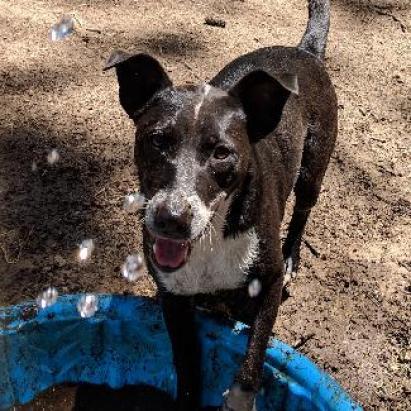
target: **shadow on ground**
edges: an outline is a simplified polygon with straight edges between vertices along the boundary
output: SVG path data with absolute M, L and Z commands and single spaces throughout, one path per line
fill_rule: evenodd
M 141 42 L 147 47 L 149 51 L 163 55 L 173 57 L 178 57 L 195 56 L 200 51 L 204 49 L 205 47 L 198 34 L 192 32 L 178 33 L 163 32 L 159 31 L 141 40 Z
M 23 70 L 18 67 L 2 66 L 0 76 L 2 83 L 2 90 L 4 95 L 30 95 L 35 92 L 40 91 L 48 93 L 54 92 L 57 89 L 61 89 L 77 81 L 80 81 L 78 74 L 70 68 L 65 68 L 65 71 L 56 69 L 50 69 L 49 67 L 40 65 L 33 68 L 27 68 Z
M 100 221 L 96 221 L 94 210 L 99 206 L 96 202 L 96 193 L 109 174 L 107 164 L 103 165 L 91 152 L 84 152 L 76 148 L 76 137 L 55 132 L 47 123 L 38 120 L 26 122 L 15 127 L 3 128 L 0 137 L 0 251 L 5 262 L 1 270 L 0 291 L 8 294 L 18 300 L 31 296 L 38 291 L 39 285 L 53 284 L 55 276 L 59 275 L 59 281 L 65 282 L 61 267 L 65 263 L 61 256 L 69 256 L 69 260 L 76 261 L 74 253 L 79 243 L 86 238 L 96 238 L 104 242 L 108 234 L 102 226 Z M 48 164 L 47 157 L 52 149 L 56 149 L 61 159 L 55 164 Z M 73 279 L 68 284 L 77 284 Z M 74 271 L 66 275 L 75 275 Z M 43 258 L 47 255 L 53 258 Z M 71 140 L 71 144 L 64 143 Z
M 84 153 L 75 148 L 75 135 L 72 147 L 62 143 L 63 137 L 59 132 L 58 136 L 47 124 L 26 124 L 2 131 L 0 146 L 1 159 L 0 172 L 5 188 L 1 194 L 0 217 L 2 228 L 8 230 L 20 229 L 30 231 L 32 236 L 25 246 L 27 252 L 40 252 L 47 248 L 64 248 L 73 244 L 86 233 L 88 226 L 92 223 L 89 211 L 92 205 L 96 186 L 100 182 L 102 171 L 99 161 L 88 152 Z M 47 157 L 52 148 L 56 150 L 61 158 L 54 164 L 48 164 Z

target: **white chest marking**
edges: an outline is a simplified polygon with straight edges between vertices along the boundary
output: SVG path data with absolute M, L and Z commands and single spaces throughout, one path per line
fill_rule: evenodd
M 180 295 L 192 295 L 200 293 L 212 293 L 222 290 L 234 289 L 244 284 L 247 278 L 249 268 L 258 256 L 259 240 L 254 228 L 250 230 L 241 234 L 235 238 L 230 238 L 224 239 L 222 231 L 215 233 L 211 231 L 211 237 L 207 236 L 195 242 L 187 263 L 180 269 L 171 273 L 157 272 L 158 277 L 161 282 L 169 292 Z

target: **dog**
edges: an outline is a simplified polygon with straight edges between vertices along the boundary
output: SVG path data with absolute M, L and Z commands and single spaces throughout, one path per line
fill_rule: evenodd
M 200 410 L 201 384 L 200 361 L 201 347 L 197 337 L 194 319 L 194 306 L 204 302 L 210 308 L 223 306 L 232 317 L 246 322 L 251 325 L 247 351 L 231 387 L 224 396 L 221 411 L 256 411 L 255 397 L 260 385 L 265 352 L 281 300 L 284 278 L 297 271 L 303 232 L 311 210 L 316 203 L 337 135 L 337 100 L 333 86 L 323 64 L 329 26 L 330 0 L 309 0 L 309 23 L 298 47 L 273 47 L 263 48 L 239 57 L 227 65 L 211 81 L 198 85 L 174 86 L 166 72 L 155 58 L 145 54 L 132 55 L 118 50 L 110 56 L 105 69 L 115 68 L 119 86 L 120 104 L 136 126 L 134 155 L 141 189 L 147 200 L 144 210 L 143 245 L 147 266 L 158 287 L 165 320 L 171 341 L 177 376 L 177 405 L 179 411 Z M 287 200 L 293 189 L 295 194 L 295 203 L 285 242 L 281 244 L 280 229 Z

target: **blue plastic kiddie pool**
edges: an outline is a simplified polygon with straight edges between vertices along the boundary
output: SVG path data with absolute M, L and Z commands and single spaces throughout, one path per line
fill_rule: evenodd
M 14 405 L 28 403 L 44 390 L 62 383 L 81 383 L 106 384 L 113 388 L 142 384 L 154 386 L 174 396 L 176 389 L 176 379 L 174 371 L 170 344 L 159 305 L 151 299 L 125 296 L 99 295 L 99 309 L 93 318 L 80 318 L 76 308 L 80 295 L 61 296 L 53 306 L 37 311 L 33 302 L 0 309 L 0 409 L 6 409 Z M 280 341 L 273 339 L 266 353 L 263 386 L 257 398 L 257 411 L 284 410 L 288 411 L 311 410 L 344 411 L 361 409 L 341 388 L 335 381 L 306 358 Z M 240 324 L 220 323 L 200 311 L 197 316 L 203 348 L 203 390 L 202 401 L 204 406 L 217 406 L 222 404 L 222 395 L 230 385 L 243 355 L 247 340 L 247 327 Z

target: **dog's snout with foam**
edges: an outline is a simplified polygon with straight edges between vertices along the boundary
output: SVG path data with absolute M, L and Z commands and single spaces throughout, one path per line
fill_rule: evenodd
M 189 233 L 189 239 L 194 239 L 200 236 L 209 224 L 212 214 L 211 206 L 207 206 L 196 191 L 196 183 L 201 167 L 195 159 L 195 153 L 183 150 L 172 162 L 176 170 L 174 181 L 171 181 L 168 187 L 157 192 L 148 203 L 146 210 L 146 224 L 149 230 L 155 234 L 158 230 L 156 223 L 157 218 L 161 210 L 166 209 L 172 218 L 168 219 L 171 221 L 175 219 L 185 222 L 189 225 L 187 232 Z

